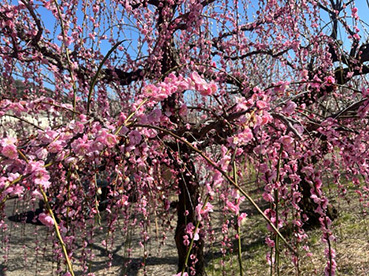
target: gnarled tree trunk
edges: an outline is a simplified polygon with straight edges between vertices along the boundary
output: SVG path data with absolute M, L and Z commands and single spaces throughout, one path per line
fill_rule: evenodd
M 180 272 L 186 266 L 186 271 L 190 273 L 190 270 L 195 269 L 197 275 L 205 275 L 204 260 L 204 252 L 203 254 L 204 242 L 201 233 L 199 233 L 199 239 L 195 241 L 191 250 L 187 265 L 185 263 L 189 248 L 188 243 L 185 245 L 186 227 L 191 222 L 195 227 L 198 221 L 196 217 L 195 208 L 198 203 L 199 191 L 199 186 L 194 173 L 195 172 L 195 168 L 188 156 L 182 158 L 186 166 L 185 170 L 188 172 L 182 174 L 179 179 L 178 186 L 179 184 L 180 194 L 178 195 L 177 216 L 178 219 L 175 234 L 175 240 L 177 248 L 179 260 L 178 261 L 178 271 Z M 188 242 L 192 239 L 188 236 Z

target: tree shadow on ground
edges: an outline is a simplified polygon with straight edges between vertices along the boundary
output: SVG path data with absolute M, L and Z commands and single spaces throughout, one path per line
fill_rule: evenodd
M 38 215 L 42 213 L 44 211 L 41 209 L 37 209 L 34 211 L 29 211 L 16 214 L 12 215 L 13 216 L 8 216 L 9 221 L 22 223 L 22 222 L 38 225 L 42 225 L 42 224 L 38 219 Z
M 145 266 L 149 271 L 151 266 L 170 265 L 177 265 L 178 260 L 176 256 L 165 257 L 161 257 L 153 256 L 149 255 L 145 260 L 142 257 L 138 258 L 133 257 L 127 258 L 118 254 L 118 253 L 124 246 L 124 242 L 120 245 L 115 247 L 114 251 L 109 251 L 104 247 L 94 244 L 89 245 L 90 248 L 98 251 L 99 253 L 96 254 L 96 256 L 105 257 L 111 254 L 112 258 L 112 267 L 119 267 L 120 269 L 118 276 L 125 276 L 123 275 L 134 276 L 139 275 L 140 271 L 142 272 Z M 91 268 L 88 273 L 96 273 L 105 269 L 106 269 L 107 265 L 106 260 L 102 260 L 98 261 L 90 260 Z M 75 275 L 80 276 L 85 275 L 83 272 L 76 272 Z
M 5 266 L 1 264 L 0 265 L 0 276 L 6 276 L 7 275 L 6 272 L 6 266 Z

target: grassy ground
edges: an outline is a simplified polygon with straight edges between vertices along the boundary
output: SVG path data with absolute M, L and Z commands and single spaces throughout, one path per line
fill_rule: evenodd
M 332 245 L 336 252 L 336 258 L 337 266 L 336 275 L 353 275 L 360 276 L 369 275 L 369 216 L 363 215 L 363 210 L 353 189 L 350 190 L 346 199 L 340 198 L 333 193 L 331 197 L 334 205 L 339 210 L 339 216 L 333 223 L 332 232 L 335 238 Z M 266 254 L 271 251 L 265 244 L 265 238 L 268 233 L 266 228 L 266 224 L 258 214 L 251 214 L 246 222 L 242 227 L 242 260 L 244 275 L 278 275 L 275 272 L 271 274 L 271 269 L 266 260 Z M 324 268 L 327 261 L 324 256 L 324 252 L 326 245 L 321 242 L 321 233 L 320 229 L 315 229 L 307 231 L 308 237 L 307 244 L 310 249 L 309 255 L 300 250 L 299 265 L 299 270 L 294 266 L 291 261 L 290 255 L 284 247 L 280 256 L 280 275 L 324 275 Z M 216 257 L 208 263 L 207 271 L 209 275 L 240 275 L 237 254 L 229 254 L 224 257 Z M 292 237 L 287 235 L 286 237 L 289 241 Z

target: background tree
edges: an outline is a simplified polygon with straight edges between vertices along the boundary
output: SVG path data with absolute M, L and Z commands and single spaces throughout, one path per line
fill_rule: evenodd
M 177 224 L 175 236 L 179 259 L 178 270 L 204 275 L 204 244 L 211 219 L 212 204 L 218 198 L 225 213 L 234 217 L 238 229 L 245 214 L 240 213 L 240 205 L 246 198 L 257 208 L 256 204 L 242 189 L 243 183 L 251 180 L 264 187 L 263 199 L 271 204 L 262 214 L 269 223 L 276 256 L 280 253 L 277 231 L 290 224 L 299 237 L 304 237 L 303 226 L 320 224 L 327 244 L 327 273 L 333 275 L 335 270 L 334 251 L 330 244 L 329 226 L 334 215 L 322 186 L 325 180 L 335 183 L 345 193 L 345 187 L 340 178 L 341 173 L 359 186 L 367 186 L 367 123 L 368 93 L 366 76 L 368 56 L 366 25 L 360 20 L 355 1 L 233 1 L 102 1 L 24 1 L 15 4 L 2 2 L 0 9 L 2 81 L 1 117 L 17 117 L 27 131 L 15 139 L 6 133 L 1 141 L 1 186 L 3 207 L 9 196 L 17 195 L 26 200 L 41 198 L 46 202 L 45 211 L 39 219 L 49 226 L 60 224 L 55 229 L 66 259 L 72 259 L 78 233 L 97 227 L 93 218 L 99 218 L 99 181 L 104 178 L 108 182 L 107 208 L 111 213 L 108 225 L 113 232 L 119 219 L 138 218 L 143 244 L 149 239 L 145 227 L 153 216 L 168 219 L 171 204 L 177 208 Z M 47 127 L 21 117 L 26 113 L 40 119 L 46 112 L 51 119 Z M 300 238 L 286 243 L 293 252 L 304 239 Z M 21 97 L 15 92 L 20 79 L 25 88 Z M 256 171 L 256 179 L 245 173 L 250 166 Z M 274 267 L 278 271 L 278 257 Z

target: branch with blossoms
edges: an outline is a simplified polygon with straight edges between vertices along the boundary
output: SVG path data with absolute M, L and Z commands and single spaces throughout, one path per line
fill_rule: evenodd
M 270 226 L 281 239 L 289 249 L 292 252 L 296 254 L 296 252 L 287 241 L 280 232 L 260 208 L 248 193 L 247 193 L 223 170 L 202 151 L 198 149 L 189 142 L 178 136 L 170 131 L 156 126 L 150 125 L 135 124 L 131 126 L 138 127 L 151 128 L 167 134 L 171 136 L 177 140 L 185 144 L 192 150 L 197 153 L 215 169 L 223 175 L 223 177 L 247 199 Z
M 22 151 L 18 149 L 17 151 L 21 157 L 27 164 L 27 168 L 26 172 L 34 182 L 36 184 L 37 184 L 44 201 L 48 215 L 41 213 L 38 218 L 43 224 L 49 227 L 53 227 L 53 226 L 63 252 L 67 265 L 69 273 L 74 276 L 74 273 L 71 261 L 68 254 L 67 249 L 61 234 L 59 228 L 56 218 L 52 209 L 49 203 L 48 198 L 44 189 L 48 189 L 51 183 L 49 181 L 49 174 L 43 165 L 43 162 L 32 162 L 24 155 Z M 14 140 L 9 142 L 3 140 L 1 144 L 7 143 L 7 145 L 14 146 L 11 142 L 15 142 Z M 7 190 L 12 185 L 16 183 L 17 179 L 12 181 L 6 188 Z M 3 154 L 9 152 L 5 146 L 1 152 Z M 18 177 L 19 181 L 24 177 Z M 13 156 L 8 156 L 9 158 Z

